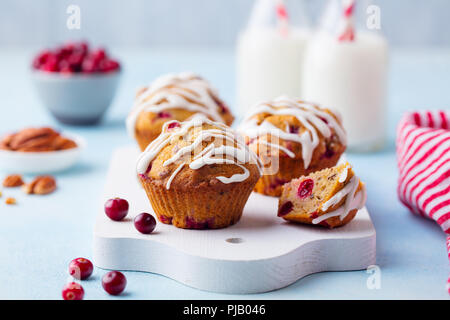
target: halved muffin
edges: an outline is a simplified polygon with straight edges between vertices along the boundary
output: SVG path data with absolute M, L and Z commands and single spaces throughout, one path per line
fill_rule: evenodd
M 334 167 L 321 170 L 291 181 L 282 187 L 282 194 L 279 200 L 278 216 L 286 220 L 296 222 L 310 224 L 316 224 L 331 228 L 345 225 L 353 219 L 359 209 L 363 208 L 366 200 L 366 191 L 365 186 L 354 173 L 349 163 L 345 163 Z

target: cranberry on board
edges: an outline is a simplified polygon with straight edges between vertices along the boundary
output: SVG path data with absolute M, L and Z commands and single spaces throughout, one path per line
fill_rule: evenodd
M 106 201 L 104 208 L 106 214 L 111 220 L 118 221 L 122 220 L 127 215 L 129 207 L 127 200 L 119 198 L 114 198 Z
M 69 267 L 69 274 L 73 277 L 80 280 L 84 280 L 86 279 L 92 274 L 93 270 L 93 266 L 92 262 L 87 259 L 83 258 L 80 257 L 75 259 L 70 262 Z
M 82 300 L 84 297 L 84 291 L 83 287 L 79 284 L 75 282 L 68 282 L 63 288 L 62 292 L 62 296 L 64 300 Z
M 125 288 L 127 283 L 126 277 L 121 272 L 117 271 L 112 271 L 105 274 L 102 279 L 102 285 L 105 291 L 110 294 L 113 295 L 117 295 L 124 291 Z
M 135 217 L 134 222 L 135 228 L 141 233 L 146 234 L 150 234 L 154 230 L 156 225 L 156 221 L 154 217 L 151 215 L 147 213 L 141 213 Z

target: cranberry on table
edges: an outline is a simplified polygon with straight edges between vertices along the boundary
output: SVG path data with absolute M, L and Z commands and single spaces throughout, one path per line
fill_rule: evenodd
M 80 280 L 84 280 L 88 278 L 91 275 L 93 271 L 93 266 L 92 262 L 87 259 L 83 258 L 77 258 L 73 260 L 72 260 L 69 265 L 69 274 L 73 277 Z
M 62 292 L 62 296 L 64 300 L 82 300 L 84 296 L 84 291 L 83 287 L 79 284 L 75 282 L 71 282 L 66 284 L 63 288 Z
M 123 219 L 127 215 L 129 207 L 127 200 L 119 198 L 114 198 L 106 201 L 104 208 L 106 215 L 111 219 L 115 221 L 119 221 Z
M 102 279 L 102 285 L 105 291 L 111 295 L 117 295 L 124 291 L 125 288 L 127 283 L 126 277 L 121 272 L 117 271 L 112 271 L 105 274 Z
M 156 225 L 156 221 L 154 217 L 151 215 L 147 213 L 141 213 L 135 217 L 134 222 L 135 228 L 141 233 L 146 234 L 150 234 L 154 230 Z

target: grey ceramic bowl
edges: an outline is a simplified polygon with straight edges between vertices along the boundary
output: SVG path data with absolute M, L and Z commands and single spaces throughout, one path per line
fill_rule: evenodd
M 77 125 L 88 125 L 97 124 L 111 103 L 117 89 L 121 73 L 121 71 L 117 71 L 101 74 L 70 74 L 52 73 L 36 70 L 32 70 L 32 78 L 38 94 L 46 108 L 51 112 L 56 119 L 63 123 Z

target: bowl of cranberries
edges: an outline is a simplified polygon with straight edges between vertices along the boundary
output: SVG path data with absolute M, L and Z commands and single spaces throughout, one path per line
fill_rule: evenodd
M 110 57 L 106 50 L 101 48 L 90 48 L 87 42 L 72 42 L 53 49 L 43 50 L 34 57 L 32 65 L 32 76 L 38 95 L 45 106 L 57 120 L 63 123 L 77 125 L 88 125 L 98 123 L 113 100 L 120 79 L 121 67 L 118 61 Z

